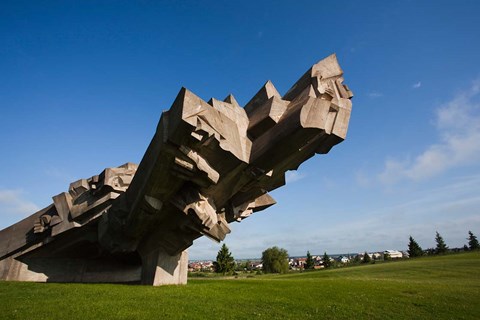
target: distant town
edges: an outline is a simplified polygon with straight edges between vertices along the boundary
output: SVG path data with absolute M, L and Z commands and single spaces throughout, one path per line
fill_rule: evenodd
M 338 254 L 328 255 L 325 251 L 323 255 L 312 255 L 308 250 L 306 256 L 289 256 L 285 249 L 274 247 L 266 249 L 262 254 L 262 258 L 248 259 L 234 259 L 226 244 L 224 243 L 218 253 L 216 260 L 199 260 L 189 261 L 188 268 L 188 272 L 213 272 L 225 274 L 235 272 L 249 272 L 284 273 L 290 271 L 315 270 L 334 267 L 340 267 L 351 266 L 363 263 L 372 263 L 389 261 L 419 257 L 429 255 L 440 255 L 465 251 L 475 251 L 480 250 L 480 245 L 476 236 L 470 231 L 468 231 L 468 245 L 466 244 L 461 248 L 449 248 L 446 244 L 441 235 L 437 231 L 435 236 L 436 246 L 435 248 L 422 249 L 412 236 L 409 237 L 408 251 L 390 250 L 352 254 Z
M 334 264 L 338 266 L 346 265 L 365 260 L 365 253 L 356 253 L 354 254 L 335 254 L 329 256 L 329 265 Z M 402 259 L 409 258 L 408 251 L 388 250 L 380 252 L 366 252 L 371 261 L 381 261 L 393 259 Z M 253 259 L 235 259 L 236 271 L 261 271 L 263 267 L 261 258 L 255 258 Z M 189 272 L 214 272 L 214 260 L 193 260 L 189 262 L 188 268 Z M 289 257 L 289 266 L 290 270 L 304 270 L 307 259 L 306 255 L 305 256 Z M 314 269 L 321 269 L 325 268 L 324 255 L 311 255 L 314 262 Z

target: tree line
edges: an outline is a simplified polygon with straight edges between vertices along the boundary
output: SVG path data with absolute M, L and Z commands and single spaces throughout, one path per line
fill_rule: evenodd
M 417 257 L 422 256 L 426 254 L 443 254 L 448 253 L 449 249 L 444 240 L 437 230 L 435 238 L 436 247 L 427 249 L 428 250 L 423 250 L 419 244 L 415 240 L 412 236 L 409 237 L 408 252 L 410 257 Z M 476 236 L 470 231 L 468 231 L 468 247 L 465 243 L 463 250 L 467 251 L 480 250 L 480 245 Z
M 285 249 L 274 246 L 262 252 L 262 271 L 266 273 L 286 273 L 289 269 L 288 253 Z M 410 257 L 418 257 L 427 254 L 445 254 L 450 250 L 437 230 L 435 238 L 436 247 L 425 250 L 424 251 L 411 235 L 409 238 L 408 249 L 408 253 Z M 216 259 L 213 263 L 215 272 L 220 273 L 224 275 L 229 274 L 234 272 L 236 264 L 232 254 L 224 242 L 218 253 Z M 468 245 L 463 246 L 465 251 L 480 250 L 480 245 L 476 236 L 470 231 L 468 231 Z M 309 251 L 307 252 L 304 268 L 305 270 L 314 269 L 315 265 L 315 261 Z M 358 255 L 354 261 L 358 263 L 370 263 L 372 259 L 366 251 L 361 259 Z M 326 251 L 322 258 L 322 263 L 324 268 L 330 268 L 333 264 Z M 245 266 L 248 268 L 248 261 Z

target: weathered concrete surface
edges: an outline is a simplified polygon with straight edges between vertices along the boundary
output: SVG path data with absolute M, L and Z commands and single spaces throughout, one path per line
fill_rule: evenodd
M 324 154 L 346 137 L 351 111 L 352 92 L 343 83 L 343 73 L 334 54 L 311 67 L 282 98 L 269 80 L 242 109 L 231 94 L 222 101 L 213 98 L 206 102 L 185 88 L 181 89 L 170 110 L 163 113 L 154 136 L 140 164 L 127 163 L 117 168 L 108 168 L 98 175 L 71 183 L 69 190 L 53 197 L 53 204 L 10 227 L 0 231 L 0 278 L 6 280 L 76 282 L 127 282 L 157 285 L 186 283 L 188 256 L 186 250 L 196 238 L 204 235 L 216 241 L 222 241 L 230 231 L 229 223 L 247 218 L 253 213 L 268 208 L 276 201 L 267 193 L 285 184 L 285 171 L 297 169 L 300 164 L 318 153 Z

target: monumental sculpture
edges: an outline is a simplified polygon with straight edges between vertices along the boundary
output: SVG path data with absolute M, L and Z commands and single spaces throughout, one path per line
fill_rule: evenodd
M 100 174 L 73 182 L 67 191 L 54 196 L 52 204 L 0 232 L 0 279 L 24 281 L 137 283 L 155 285 L 187 283 L 188 248 L 198 237 L 205 236 L 221 242 L 230 231 L 229 224 L 247 218 L 253 213 L 267 208 L 276 202 L 267 192 L 284 185 L 286 171 L 297 169 L 300 164 L 316 154 L 327 154 L 332 147 L 345 139 L 352 107 L 350 99 L 354 95 L 343 82 L 343 73 L 334 54 L 312 66 L 282 97 L 269 80 L 242 109 L 231 94 L 222 101 L 213 98 L 206 102 L 185 88 L 181 89 L 170 109 L 162 114 L 154 136 L 139 165 L 128 163 L 118 167 L 105 169 Z

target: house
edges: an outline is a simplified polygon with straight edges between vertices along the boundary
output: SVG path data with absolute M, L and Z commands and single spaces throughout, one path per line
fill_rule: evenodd
M 403 256 L 402 252 L 395 250 L 385 250 L 384 253 L 384 255 L 388 255 L 390 258 L 394 259 L 403 258 Z
M 193 261 L 188 264 L 188 271 L 191 272 L 197 272 L 201 271 L 204 272 L 209 272 L 213 271 L 213 262 L 211 261 Z
M 264 265 L 260 262 L 252 262 L 251 266 L 252 270 L 262 270 L 263 266 Z
M 380 252 L 375 252 L 371 254 L 371 258 L 374 260 L 378 260 L 382 258 L 383 254 Z
M 295 270 L 299 269 L 303 269 L 306 262 L 306 258 L 290 258 L 289 260 L 289 264 L 292 269 Z

